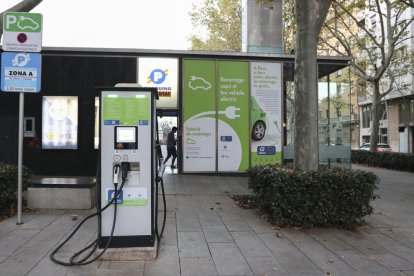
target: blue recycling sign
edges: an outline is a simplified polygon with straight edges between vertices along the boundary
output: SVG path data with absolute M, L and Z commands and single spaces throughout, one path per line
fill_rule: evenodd
M 3 52 L 1 55 L 1 90 L 4 92 L 23 92 L 36 93 L 40 91 L 41 87 L 41 55 L 37 53 L 25 53 Z

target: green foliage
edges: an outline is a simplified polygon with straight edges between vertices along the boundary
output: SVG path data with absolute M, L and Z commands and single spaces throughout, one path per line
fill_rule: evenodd
M 414 172 L 414 154 L 401 153 L 387 152 L 373 152 L 361 150 L 351 150 L 351 157 L 352 163 L 357 163 L 372 166 L 404 171 Z
M 373 173 L 363 171 L 330 167 L 323 167 L 316 171 L 304 172 L 293 168 L 280 166 L 259 166 L 252 168 L 249 172 L 249 186 L 255 193 L 262 209 L 274 220 L 283 225 L 297 226 L 309 228 L 315 226 L 335 226 L 349 228 L 362 221 L 363 217 L 372 214 L 373 210 L 370 202 L 378 197 L 374 193 L 379 180 Z
M 12 205 L 16 203 L 17 193 L 18 173 L 17 166 L 3 163 L 0 163 L 0 210 L 8 208 Z M 32 173 L 25 167 L 23 167 L 23 171 L 22 180 L 23 190 L 27 190 L 28 184 L 28 180 Z
M 201 28 L 201 33 L 190 36 L 190 40 L 192 43 L 191 50 L 218 51 L 230 51 L 241 52 L 241 46 L 242 37 L 241 32 L 241 22 L 242 12 L 240 0 L 205 0 L 201 6 L 193 5 L 194 11 L 190 13 L 192 24 L 196 27 Z
M 193 26 L 198 28 L 198 33 L 191 36 L 189 40 L 192 44 L 191 50 L 218 51 L 231 51 L 240 52 L 242 40 L 242 12 L 240 0 L 206 0 L 199 6 L 193 5 L 194 12 L 189 13 Z M 294 46 L 296 30 L 296 23 L 294 13 L 294 0 L 283 0 L 283 7 L 284 41 L 284 52 L 290 54 L 294 52 Z M 273 9 L 273 0 L 256 0 L 257 5 L 264 5 L 266 8 Z

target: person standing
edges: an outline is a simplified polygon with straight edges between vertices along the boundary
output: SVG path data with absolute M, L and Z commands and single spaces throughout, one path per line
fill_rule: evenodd
M 164 162 L 165 165 L 171 156 L 173 157 L 172 160 L 171 167 L 172 169 L 176 168 L 175 163 L 176 157 L 177 159 L 176 142 L 175 134 L 177 131 L 177 127 L 174 126 L 167 136 L 167 157 Z

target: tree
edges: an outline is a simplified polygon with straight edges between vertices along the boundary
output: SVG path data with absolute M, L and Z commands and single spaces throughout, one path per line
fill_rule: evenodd
M 204 0 L 200 7 L 193 4 L 194 12 L 190 13 L 192 25 L 201 28 L 201 32 L 197 35 L 193 35 L 189 38 L 192 44 L 191 50 L 218 51 L 228 51 L 241 52 L 241 46 L 242 37 L 241 32 L 241 23 L 242 11 L 240 3 L 240 0 Z
M 319 162 L 318 131 L 318 87 L 317 48 L 320 32 L 332 1 L 330 0 L 295 0 L 295 16 L 297 26 L 295 44 L 295 76 L 294 81 L 296 90 L 295 97 L 295 151 L 294 155 L 295 161 L 295 167 L 305 171 L 318 169 Z
M 24 0 L 19 3 L 5 11 L 1 13 L 0 14 L 0 39 L 3 33 L 3 18 L 4 12 L 28 12 L 30 11 L 42 2 L 44 0 Z
M 294 45 L 295 59 L 295 76 L 294 80 L 295 88 L 295 106 L 294 151 L 295 167 L 304 171 L 317 170 L 319 165 L 318 128 L 318 87 L 317 48 L 320 32 L 327 15 L 329 8 L 332 4 L 332 0 L 295 0 L 294 10 L 296 27 L 295 46 Z M 273 0 L 256 0 L 262 3 L 271 3 Z M 291 3 L 294 0 L 286 0 Z
M 379 126 L 379 122 L 382 116 L 381 107 L 382 99 L 392 91 L 395 86 L 396 79 L 401 77 L 410 65 L 405 62 L 409 60 L 404 52 L 405 47 L 404 42 L 408 40 L 407 31 L 414 18 L 404 19 L 404 12 L 408 9 L 406 5 L 398 1 L 386 0 L 379 0 L 371 1 L 366 7 L 364 4 L 359 7 L 368 11 L 371 22 L 363 18 L 358 18 L 349 8 L 349 2 L 342 0 L 335 0 L 333 7 L 333 15 L 336 19 L 335 24 L 331 25 L 325 24 L 330 36 L 323 38 L 325 44 L 334 51 L 340 54 L 350 56 L 351 60 L 350 63 L 352 71 L 358 77 L 368 83 L 372 91 L 372 122 L 370 144 L 370 151 L 375 151 L 378 143 Z M 340 43 L 341 47 L 331 42 L 333 37 Z M 357 28 L 352 27 L 354 24 Z
M 400 0 L 400 2 L 413 8 L 414 8 L 414 0 Z

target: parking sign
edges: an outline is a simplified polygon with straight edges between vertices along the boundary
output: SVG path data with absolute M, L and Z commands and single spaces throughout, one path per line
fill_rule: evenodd
M 40 52 L 42 47 L 42 14 L 38 13 L 9 12 L 8 12 L 5 12 L 3 19 L 3 51 L 30 52 Z
M 37 53 L 23 53 L 3 52 L 1 60 L 1 90 L 5 92 L 39 92 L 41 85 L 41 55 Z

